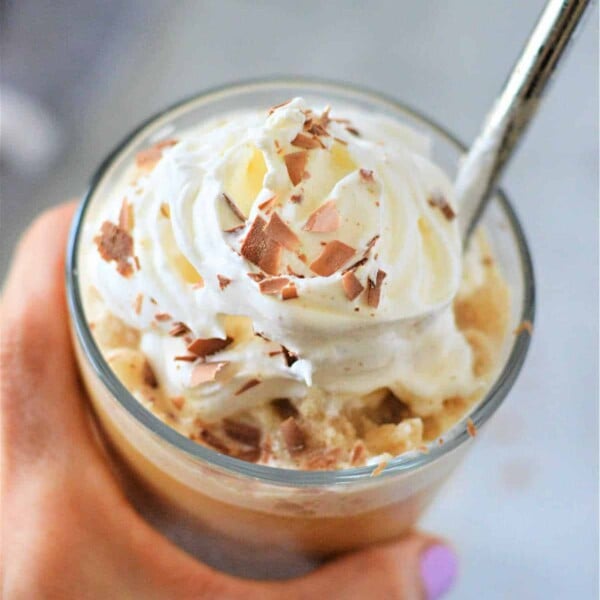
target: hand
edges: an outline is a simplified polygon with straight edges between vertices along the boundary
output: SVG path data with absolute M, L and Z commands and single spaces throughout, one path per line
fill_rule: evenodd
M 75 205 L 67 204 L 46 212 L 30 227 L 18 247 L 0 304 L 0 387 L 1 447 L 2 567 L 1 596 L 10 600 L 49 599 L 218 599 L 383 598 L 437 598 L 451 585 L 457 564 L 450 550 L 437 539 L 416 532 L 397 542 L 346 555 L 327 564 L 307 576 L 282 582 L 265 582 L 238 579 L 213 570 L 180 550 L 146 523 L 127 502 L 93 436 L 85 398 L 80 386 L 69 334 L 64 287 L 64 257 L 67 233 Z

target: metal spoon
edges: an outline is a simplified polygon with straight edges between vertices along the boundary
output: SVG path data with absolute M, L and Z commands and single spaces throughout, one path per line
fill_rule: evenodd
M 512 154 L 513 150 L 538 108 L 544 89 L 590 1 L 586 0 L 549 0 L 491 111 L 488 115 L 478 136 L 467 154 L 457 175 L 455 186 L 461 236 L 465 244 L 481 216 L 505 166 Z

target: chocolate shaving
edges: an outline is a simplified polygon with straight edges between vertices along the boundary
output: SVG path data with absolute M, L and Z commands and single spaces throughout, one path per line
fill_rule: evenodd
M 289 265 L 287 265 L 286 268 L 287 273 L 290 275 L 294 277 L 301 278 L 305 278 L 305 276 L 304 275 L 297 272 Z
M 173 405 L 177 410 L 181 410 L 183 407 L 185 403 L 185 398 L 181 396 L 177 396 L 179 397 L 173 397 L 171 398 L 171 402 Z
M 160 150 L 162 150 L 173 146 L 177 144 L 178 140 L 173 138 L 169 138 L 171 139 L 162 140 L 155 143 L 154 147 L 155 147 Z
M 322 276 L 328 276 L 334 273 L 348 261 L 355 253 L 355 249 L 337 240 L 333 240 L 326 245 L 320 254 L 310 265 L 310 269 L 315 273 Z
M 310 120 L 305 123 L 305 130 L 313 135 L 320 136 L 329 136 L 327 130 L 317 122 Z M 308 127 L 306 126 L 308 122 Z
M 164 322 L 170 320 L 172 318 L 170 314 L 165 312 L 155 313 L 155 319 L 159 322 Z
M 345 274 L 348 272 L 353 272 L 363 265 L 368 261 L 368 257 L 365 256 L 349 266 L 345 269 L 344 269 L 342 273 Z
M 233 456 L 238 459 L 246 462 L 250 462 L 254 463 L 258 461 L 262 453 L 262 451 L 259 446 L 255 448 L 251 447 L 237 450 Z
M 229 362 L 223 361 L 221 362 L 205 363 L 201 363 L 195 366 L 192 372 L 190 380 L 190 385 L 193 387 L 215 380 L 217 375 Z
M 533 326 L 531 322 L 531 321 L 526 320 L 521 322 L 517 328 L 512 332 L 516 335 L 518 335 L 524 332 L 526 332 L 530 335 L 532 335 L 533 331 Z
M 303 451 L 306 446 L 306 437 L 305 433 L 294 417 L 288 417 L 280 426 L 280 430 L 287 449 L 290 454 L 294 455 Z
M 242 224 L 240 225 L 234 226 L 224 230 L 225 233 L 235 233 L 244 229 L 246 225 Z
M 317 233 L 326 233 L 336 231 L 340 226 L 341 222 L 339 212 L 336 205 L 335 200 L 329 200 L 322 205 L 312 213 L 307 220 L 303 228 L 306 231 Z
M 192 343 L 187 346 L 187 350 L 199 357 L 205 357 L 219 352 L 232 343 L 232 337 L 227 337 L 226 339 L 216 338 L 208 338 L 204 339 L 200 338 L 195 339 Z
M 302 180 L 304 173 L 308 157 L 307 151 L 300 151 L 285 155 L 284 159 L 290 180 L 294 186 L 298 184 Z
M 232 199 L 228 195 L 223 192 L 221 195 L 224 200 L 230 209 L 233 213 L 240 221 L 244 222 L 246 221 L 246 217 Z
M 189 332 L 189 329 L 183 322 L 179 321 L 174 323 L 172 328 L 168 332 L 171 336 L 175 337 L 179 337 L 184 335 Z
M 219 274 L 217 274 L 217 277 L 220 289 L 223 290 L 230 284 L 232 280 L 229 278 Z
M 146 170 L 150 170 L 158 163 L 162 156 L 163 150 L 176 144 L 178 140 L 172 139 L 168 139 L 159 142 L 148 148 L 137 153 L 135 160 L 137 167 Z
M 241 253 L 243 257 L 259 267 L 265 272 L 272 275 L 278 275 L 282 250 L 282 246 L 270 237 L 266 235 L 265 230 L 266 223 L 260 216 L 256 216 L 241 246 Z
M 290 367 L 299 359 L 298 355 L 294 352 L 291 351 L 284 346 L 282 344 L 281 346 L 284 356 L 285 361 L 288 367 Z
M 308 470 L 322 470 L 333 469 L 339 461 L 341 450 L 340 448 L 318 448 L 311 451 L 305 458 L 303 462 L 303 467 Z
M 348 271 L 343 274 L 342 279 L 342 285 L 347 299 L 351 301 L 355 299 L 362 292 L 364 288 L 356 276 L 353 271 Z
M 138 315 L 142 314 L 141 313 L 142 306 L 144 297 L 142 293 L 138 293 L 135 299 L 133 307 L 134 307 L 134 312 Z
M 365 462 L 367 455 L 367 451 L 366 447 L 363 442 L 359 440 L 355 444 L 351 452 L 350 461 L 353 466 L 361 465 Z
M 455 219 L 456 213 L 443 195 L 439 193 L 437 193 L 428 198 L 428 202 L 430 206 L 440 209 L 445 218 L 449 221 Z
M 208 430 L 205 429 L 200 432 L 200 437 L 206 444 L 219 451 L 226 454 L 230 453 L 229 447 L 218 437 Z
M 291 102 L 291 99 L 289 99 L 279 104 L 273 106 L 268 110 L 268 114 L 269 116 L 278 109 L 284 106 L 285 106 Z
M 259 204 L 258 208 L 263 211 L 267 213 L 271 211 L 276 203 L 277 201 L 277 195 L 276 195 L 271 196 L 271 197 Z
M 299 411 L 289 398 L 279 398 L 271 401 L 271 405 L 274 410 L 281 419 L 285 420 L 291 417 L 296 417 L 299 415 Z
M 289 282 L 289 279 L 285 277 L 276 277 L 262 280 L 259 284 L 260 293 L 273 295 L 278 294 L 284 289 Z
M 380 237 L 379 233 L 370 239 L 366 246 L 365 252 L 363 254 L 366 258 Z
M 260 384 L 262 382 L 258 379 L 254 378 L 255 379 L 251 379 L 241 386 L 234 394 L 236 396 L 240 395 L 244 393 L 250 389 Z
M 291 251 L 295 251 L 299 248 L 301 243 L 299 238 L 281 218 L 277 213 L 272 213 L 266 226 L 265 225 L 264 233 L 269 237 Z
M 295 194 L 291 195 L 290 200 L 293 203 L 301 203 L 303 196 L 300 192 L 299 194 Z
M 256 273 L 248 272 L 247 275 L 249 278 L 256 282 L 259 282 L 265 279 L 266 276 L 262 273 Z
M 125 231 L 130 232 L 133 227 L 133 208 L 128 202 L 126 198 L 124 198 L 120 210 L 118 223 L 119 227 Z
M 367 304 L 372 308 L 377 308 L 379 304 L 380 300 L 381 292 L 381 288 L 384 280 L 387 274 L 383 270 L 378 270 L 376 276 L 375 283 L 369 276 L 367 283 Z
M 176 361 L 190 362 L 194 362 L 199 358 L 195 355 L 179 355 L 174 357 L 175 362 Z
M 170 209 L 169 205 L 165 203 L 161 203 L 160 208 L 160 213 L 166 218 L 170 218 Z
M 140 261 L 137 255 L 133 257 L 136 268 L 138 271 L 141 270 L 141 266 Z
M 370 476 L 373 477 L 380 475 L 384 470 L 387 466 L 389 461 L 385 460 L 381 462 L 380 462 L 375 469 L 371 472 Z
M 106 220 L 101 227 L 100 234 L 94 238 L 101 256 L 106 262 L 115 261 L 117 264 L 117 270 L 122 276 L 127 277 L 131 276 L 133 272 L 132 266 L 127 259 L 133 256 L 133 240 L 129 233 L 120 227 Z
M 227 436 L 234 440 L 246 445 L 256 448 L 260 446 L 261 433 L 260 429 L 252 425 L 230 419 L 223 419 L 223 428 Z
M 326 107 L 322 114 L 318 117 L 315 118 L 311 110 L 305 112 L 306 119 L 304 125 L 304 130 L 313 135 L 320 136 L 328 136 L 327 127 L 331 119 L 329 116 L 330 107 Z
M 345 129 L 351 134 L 357 137 L 360 137 L 360 135 L 359 131 L 355 128 L 350 126 L 346 126 Z
M 359 171 L 360 178 L 363 182 L 368 183 L 373 183 L 374 181 L 373 171 L 361 168 Z
M 298 297 L 298 292 L 295 283 L 291 282 L 282 289 L 282 300 L 286 301 L 287 300 L 294 299 Z
M 348 144 L 348 142 L 338 137 L 334 137 L 333 139 L 340 144 L 347 146 Z
M 308 136 L 299 132 L 291 142 L 291 145 L 308 150 L 318 148 L 325 148 L 324 144 L 320 140 L 317 136 Z
M 477 429 L 472 420 L 473 419 L 467 419 L 467 430 L 468 434 L 472 437 L 475 437 L 477 434 Z
M 154 372 L 148 360 L 145 360 L 142 371 L 142 379 L 145 384 L 154 389 L 158 388 L 158 381 Z

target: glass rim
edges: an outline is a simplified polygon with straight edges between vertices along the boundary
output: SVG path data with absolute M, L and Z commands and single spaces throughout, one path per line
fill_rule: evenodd
M 280 468 L 246 462 L 215 451 L 191 440 L 168 425 L 140 404 L 115 375 L 103 356 L 86 321 L 78 275 L 78 247 L 85 215 L 97 188 L 112 165 L 128 148 L 133 142 L 160 119 L 178 112 L 183 113 L 198 102 L 212 102 L 222 97 L 243 92 L 264 91 L 270 88 L 310 86 L 315 91 L 320 90 L 346 94 L 382 105 L 415 119 L 463 153 L 467 148 L 459 139 L 436 122 L 415 109 L 388 96 L 361 86 L 321 79 L 296 77 L 290 78 L 275 77 L 242 81 L 215 87 L 176 102 L 145 120 L 122 140 L 108 155 L 95 172 L 74 218 L 69 237 L 66 262 L 66 284 L 69 309 L 77 337 L 94 372 L 112 395 L 129 414 L 135 420 L 153 434 L 190 457 L 232 474 L 276 485 L 291 487 L 311 487 L 348 485 L 371 482 L 375 465 L 336 470 L 312 471 Z M 477 430 L 483 426 L 500 405 L 512 387 L 524 363 L 531 335 L 516 335 L 505 365 L 484 397 L 450 429 L 455 433 L 441 444 L 431 445 L 428 452 L 411 452 L 392 458 L 376 479 L 380 480 L 407 473 L 423 467 L 450 453 L 471 439 L 466 420 L 471 419 Z M 533 323 L 535 310 L 535 287 L 532 261 L 523 229 L 505 193 L 499 188 L 491 202 L 499 205 L 510 226 L 517 247 L 523 282 L 523 300 L 520 313 L 520 322 L 527 321 Z

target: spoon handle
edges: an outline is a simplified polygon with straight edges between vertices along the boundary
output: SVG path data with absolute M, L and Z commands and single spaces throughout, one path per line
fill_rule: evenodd
M 467 154 L 457 175 L 455 186 L 457 204 L 459 208 L 461 236 L 465 243 L 479 219 L 515 146 L 538 108 L 542 94 L 566 46 L 590 1 L 586 0 L 549 0 L 491 111 L 488 115 L 478 136 Z

